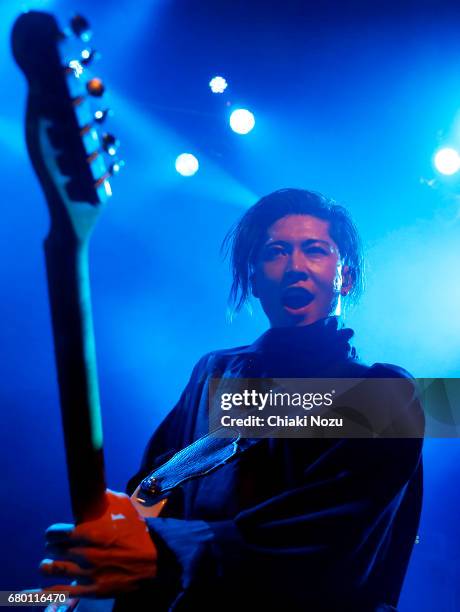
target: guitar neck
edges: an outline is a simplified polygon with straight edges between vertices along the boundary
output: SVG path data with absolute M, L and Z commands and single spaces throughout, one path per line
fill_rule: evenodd
M 44 244 L 45 252 L 54 341 L 60 397 L 72 507 L 76 522 L 98 518 L 105 511 L 104 498 L 105 485 L 102 430 L 90 293 L 88 261 L 88 241 L 79 242 L 71 232 L 56 232 L 52 229 Z
M 25 126 L 28 152 L 48 204 L 52 228 L 45 242 L 45 252 L 60 397 L 72 507 L 76 522 L 98 518 L 105 510 L 105 484 L 101 420 L 90 296 L 88 264 L 88 241 L 93 228 L 111 192 L 109 178 L 121 165 L 116 156 L 118 140 L 106 130 L 105 121 L 109 112 L 101 98 L 105 88 L 101 79 L 92 74 L 91 66 L 97 55 L 87 49 L 91 33 L 89 23 L 82 16 L 74 15 L 69 28 L 61 29 L 54 16 L 43 12 L 29 11 L 19 15 L 12 32 L 12 48 L 15 59 L 28 80 L 28 96 Z

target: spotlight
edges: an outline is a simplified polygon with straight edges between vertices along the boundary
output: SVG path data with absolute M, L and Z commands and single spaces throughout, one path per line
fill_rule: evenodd
M 448 175 L 452 175 L 456 173 L 460 168 L 460 156 L 457 150 L 447 147 L 438 150 L 434 157 L 434 163 L 435 167 L 441 174 Z
M 239 134 L 246 134 L 250 132 L 253 128 L 255 124 L 255 119 L 253 113 L 252 113 L 246 109 L 236 109 L 231 113 L 230 118 L 230 126 L 233 131 Z
M 189 153 L 182 153 L 176 158 L 175 165 L 176 171 L 183 176 L 192 176 L 198 171 L 199 167 L 199 163 L 197 158 L 193 155 Z
M 226 79 L 220 76 L 215 76 L 217 77 L 212 78 L 210 82 L 209 83 L 210 88 L 213 93 L 219 94 L 224 92 L 228 85 Z

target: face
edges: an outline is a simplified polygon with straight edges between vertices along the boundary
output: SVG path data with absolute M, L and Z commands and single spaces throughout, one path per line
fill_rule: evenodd
M 258 297 L 272 327 L 301 326 L 311 324 L 320 319 L 335 314 L 340 314 L 340 296 L 346 294 L 351 288 L 351 277 L 347 266 L 343 266 L 338 248 L 329 233 L 329 222 L 306 214 L 294 214 L 280 218 L 268 229 L 266 239 L 260 250 L 252 278 L 253 294 Z

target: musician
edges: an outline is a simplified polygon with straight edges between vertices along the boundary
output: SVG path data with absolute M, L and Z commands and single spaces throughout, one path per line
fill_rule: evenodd
M 296 439 L 272 438 L 260 440 L 233 460 L 173 489 L 159 518 L 142 518 L 130 498 L 121 493 L 107 492 L 108 509 L 101 519 L 77 525 L 53 525 L 47 532 L 49 557 L 40 564 L 43 573 L 78 580 L 77 586 L 53 585 L 50 590 L 62 589 L 82 597 L 117 598 L 116 609 L 128 610 L 138 605 L 154 610 L 250 610 L 256 608 L 302 610 L 314 612 L 371 612 L 396 607 L 416 535 L 421 505 L 421 439 Z M 231 248 L 233 279 L 231 298 L 238 309 L 252 295 L 260 301 L 271 327 L 251 345 L 209 353 L 198 362 L 178 403 L 153 435 L 139 471 L 127 485 L 130 494 L 152 470 L 169 460 L 171 472 L 183 469 L 183 459 L 174 454 L 208 433 L 208 379 L 219 377 L 261 378 L 266 377 L 410 378 L 406 370 L 380 362 L 370 366 L 361 363 L 351 343 L 353 331 L 342 326 L 340 315 L 345 300 L 357 299 L 362 283 L 362 260 L 359 236 L 347 210 L 317 193 L 296 189 L 282 189 L 263 198 L 247 211 L 226 239 Z M 415 394 L 410 403 L 396 401 L 392 409 L 406 419 L 407 413 L 421 415 Z M 197 470 L 209 460 L 206 448 L 194 455 Z

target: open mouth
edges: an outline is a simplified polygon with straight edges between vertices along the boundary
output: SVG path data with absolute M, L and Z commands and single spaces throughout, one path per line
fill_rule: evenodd
M 291 309 L 298 309 L 302 308 L 306 306 L 314 299 L 314 295 L 309 291 L 302 287 L 290 287 L 283 292 L 282 297 L 282 301 L 283 305 Z

